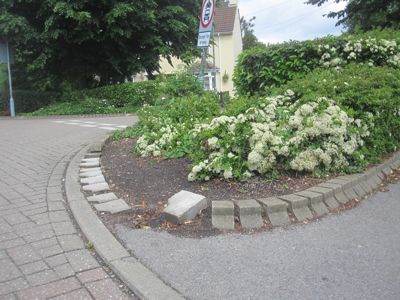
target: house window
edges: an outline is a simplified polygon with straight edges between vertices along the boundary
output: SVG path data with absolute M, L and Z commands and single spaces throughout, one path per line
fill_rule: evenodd
M 215 86 L 215 90 L 216 88 L 216 72 L 213 71 L 215 70 L 209 69 L 204 73 L 204 77 L 203 86 L 204 90 L 213 91 Z M 199 74 L 198 72 L 194 72 L 194 77 L 195 75 L 198 79 L 199 78 Z
M 215 77 L 213 73 L 209 71 L 210 72 L 205 73 L 204 80 L 204 89 L 207 90 L 214 90 Z

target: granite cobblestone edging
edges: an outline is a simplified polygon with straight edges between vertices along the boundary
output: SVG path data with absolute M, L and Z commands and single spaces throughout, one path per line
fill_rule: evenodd
M 98 203 L 96 209 L 101 205 L 109 205 L 115 201 L 119 200 L 119 204 L 123 205 L 121 201 L 125 202 L 117 197 L 106 189 L 99 194 L 94 193 L 86 198 L 82 192 L 83 188 L 88 186 L 81 182 L 80 178 L 84 179 L 98 176 L 101 171 L 100 164 L 95 164 L 91 167 L 81 167 L 80 164 L 88 162 L 89 157 L 91 162 L 99 160 L 101 150 L 108 137 L 82 149 L 71 161 L 67 169 L 65 181 L 65 193 L 72 213 L 76 221 L 86 238 L 92 243 L 95 250 L 103 260 L 124 283 L 138 296 L 142 299 L 185 299 L 180 293 L 165 283 L 155 274 L 129 253 L 116 239 L 97 216 L 91 207 L 90 202 L 94 202 Z
M 256 211 L 261 207 L 264 212 L 265 221 L 276 227 L 281 226 L 286 226 L 291 223 L 290 216 L 294 217 L 299 222 L 310 220 L 316 217 L 320 217 L 332 211 L 354 199 L 360 199 L 373 192 L 393 170 L 400 168 L 400 151 L 397 151 L 392 157 L 376 167 L 373 167 L 361 174 L 356 174 L 341 176 L 302 191 L 286 195 L 263 199 L 255 199 L 256 201 L 251 202 L 252 208 L 247 207 L 248 210 Z M 212 222 L 213 226 L 222 230 L 234 230 L 235 226 L 231 221 L 234 217 L 234 210 L 222 209 L 214 209 L 219 201 L 212 201 Z M 241 227 L 248 229 L 263 227 L 259 222 L 254 222 L 250 227 L 247 221 L 246 225 Z M 242 201 L 224 200 L 226 207 L 230 201 L 236 205 Z

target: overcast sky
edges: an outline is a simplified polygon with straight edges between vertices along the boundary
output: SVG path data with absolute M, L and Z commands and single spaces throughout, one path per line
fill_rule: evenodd
M 347 3 L 343 2 L 338 4 L 332 3 L 327 3 L 321 7 L 303 4 L 307 0 L 238 0 L 240 14 L 247 20 L 254 16 L 256 17 L 254 31 L 257 38 L 265 43 L 275 43 L 290 40 L 302 40 L 325 36 L 329 34 L 339 35 L 343 28 L 335 26 L 336 20 L 322 16 L 331 11 L 337 11 L 343 9 Z

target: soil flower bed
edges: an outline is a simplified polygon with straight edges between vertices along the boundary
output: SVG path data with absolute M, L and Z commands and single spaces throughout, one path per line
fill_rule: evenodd
M 130 212 L 114 215 L 102 215 L 103 220 L 110 225 L 121 223 L 132 228 L 143 228 L 166 229 L 171 232 L 186 236 L 204 236 L 218 233 L 216 229 L 212 228 L 211 221 L 211 208 L 207 209 L 201 216 L 191 222 L 178 226 L 165 222 L 161 214 L 169 197 L 182 190 L 198 193 L 206 196 L 208 200 L 238 200 L 277 196 L 297 192 L 308 188 L 330 179 L 330 177 L 316 178 L 302 175 L 294 176 L 285 175 L 275 180 L 268 180 L 260 178 L 253 178 L 245 182 L 224 180 L 216 178 L 206 182 L 188 182 L 187 175 L 191 165 L 187 158 L 170 159 L 143 158 L 131 152 L 136 141 L 132 138 L 123 140 L 110 142 L 104 147 L 101 161 L 103 172 L 113 192 L 126 201 L 134 209 Z

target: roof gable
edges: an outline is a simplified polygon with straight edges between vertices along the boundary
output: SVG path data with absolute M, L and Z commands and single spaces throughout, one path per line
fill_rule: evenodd
M 234 28 L 236 14 L 237 10 L 237 6 L 228 6 L 223 5 L 222 7 L 217 7 L 215 11 L 214 23 L 215 25 L 215 32 L 218 33 L 232 33 Z

